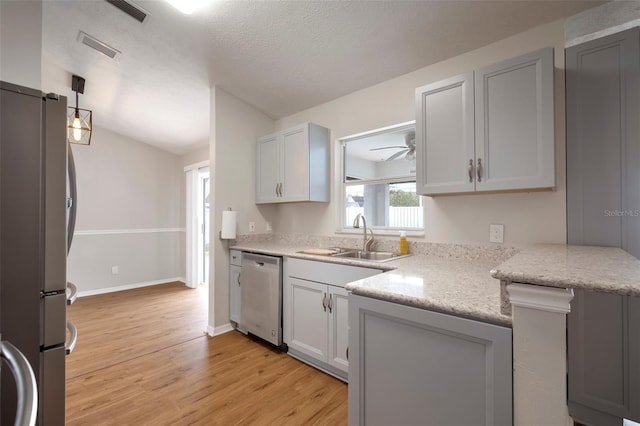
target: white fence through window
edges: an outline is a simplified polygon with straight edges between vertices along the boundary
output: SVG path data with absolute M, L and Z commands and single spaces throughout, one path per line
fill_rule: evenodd
M 395 207 L 389 206 L 389 224 L 386 226 L 393 228 L 423 228 L 423 215 L 421 206 L 411 207 Z M 346 208 L 346 225 L 350 227 L 358 213 L 364 214 L 364 207 L 350 206 Z

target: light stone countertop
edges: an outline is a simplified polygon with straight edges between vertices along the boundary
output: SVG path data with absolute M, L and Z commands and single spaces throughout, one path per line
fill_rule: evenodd
M 239 250 L 278 256 L 285 256 L 312 260 L 382 269 L 387 272 L 347 284 L 345 288 L 353 293 L 392 302 L 470 318 L 507 326 L 511 326 L 511 317 L 501 313 L 501 299 L 500 282 L 492 278 L 489 271 L 498 264 L 501 260 L 481 258 L 471 259 L 454 255 L 441 257 L 432 255 L 418 254 L 396 260 L 381 263 L 345 258 L 304 254 L 296 252 L 312 247 L 295 244 L 269 241 L 250 241 L 237 243 L 230 248 Z
M 624 295 L 640 296 L 640 261 L 620 248 L 588 246 L 556 245 L 537 245 L 523 250 L 519 253 L 495 267 L 491 272 L 492 277 L 506 281 L 532 284 L 562 288 L 575 288 Z

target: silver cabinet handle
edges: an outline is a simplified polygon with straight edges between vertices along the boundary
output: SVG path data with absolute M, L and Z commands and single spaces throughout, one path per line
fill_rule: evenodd
M 327 311 L 327 307 L 326 292 L 323 294 L 322 305 L 325 313 Z
M 346 358 L 348 361 L 349 357 L 349 349 L 347 346 L 346 351 Z
M 279 196 L 278 187 L 279 189 L 279 183 L 277 183 L 275 189 L 276 196 Z
M 283 195 L 282 193 L 283 183 L 280 183 L 279 186 L 279 196 L 282 197 Z
M 0 355 L 7 363 L 16 383 L 18 400 L 15 421 L 15 425 L 24 426 L 34 426 L 36 421 L 38 403 L 36 378 L 33 371 L 26 357 L 13 345 L 6 341 L 0 342 Z
M 328 305 L 329 313 L 332 313 L 332 304 L 333 306 L 332 300 L 332 296 L 330 293 L 328 301 Z
M 469 161 L 468 170 L 469 182 L 473 182 L 473 159 L 470 159 Z
M 241 286 L 240 277 L 241 273 L 238 273 L 237 280 L 238 287 L 239 286 Z
M 69 344 L 65 344 L 65 348 L 66 352 L 67 355 L 71 354 L 75 348 L 77 341 L 78 336 L 77 329 L 74 324 L 68 321 L 67 320 L 66 325 L 66 326 L 70 333 L 70 339 L 68 343 Z
M 70 282 L 67 282 L 67 287 L 70 291 L 67 295 L 67 305 L 71 305 L 72 304 L 76 301 L 77 297 L 77 289 L 76 285 Z
M 476 171 L 477 169 L 477 174 L 478 182 L 481 182 L 482 180 L 482 176 L 483 172 L 481 160 L 479 157 L 477 161 L 477 166 Z

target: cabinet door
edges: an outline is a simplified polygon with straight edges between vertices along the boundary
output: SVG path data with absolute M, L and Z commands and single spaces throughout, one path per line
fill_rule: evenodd
M 256 203 L 271 203 L 280 201 L 277 189 L 280 182 L 280 176 L 279 169 L 280 165 L 279 150 L 279 143 L 277 134 L 274 134 L 258 139 L 256 151 Z
M 349 298 L 350 331 L 349 336 L 349 425 L 512 425 L 512 329 L 351 294 Z
M 640 319 L 640 298 L 618 295 L 575 290 L 575 296 L 571 304 L 571 311 L 568 317 L 568 367 L 569 379 L 568 384 L 569 414 L 577 420 L 586 424 L 619 425 L 623 417 L 640 422 L 639 402 L 640 366 L 638 342 L 637 325 L 634 321 Z
M 240 302 L 241 304 L 240 295 L 240 276 L 241 266 L 231 265 L 230 268 L 230 280 L 229 284 L 230 302 L 230 320 L 239 323 L 240 319 Z
M 295 349 L 300 352 L 322 361 L 327 361 L 328 334 L 328 313 L 326 305 L 329 297 L 327 285 L 288 277 L 289 295 L 290 301 L 289 310 L 290 330 L 289 347 Z
M 280 158 L 282 166 L 282 176 L 280 181 L 282 185 L 282 201 L 288 202 L 309 200 L 309 142 L 308 125 L 305 124 L 283 131 L 281 135 L 281 153 Z
M 468 73 L 416 89 L 416 124 L 417 192 L 424 195 L 465 192 L 473 192 L 475 188 L 474 173 L 474 128 L 473 73 Z
M 329 306 L 329 356 L 328 360 L 329 364 L 343 371 L 348 372 L 348 333 L 349 329 L 348 324 L 348 292 L 340 287 L 329 286 L 329 295 L 330 299 Z
M 567 215 L 568 243 L 621 247 L 640 258 L 640 220 L 637 216 L 640 209 L 640 192 L 636 189 L 640 180 L 640 128 L 637 118 L 640 114 L 640 50 L 638 29 L 633 29 L 566 49 L 567 127 Z
M 475 89 L 476 191 L 502 190 L 555 187 L 554 93 L 553 70 L 553 48 L 547 48 L 516 58 L 512 59 L 475 71 Z

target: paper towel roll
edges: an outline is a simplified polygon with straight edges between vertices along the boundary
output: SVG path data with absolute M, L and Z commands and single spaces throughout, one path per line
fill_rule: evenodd
M 221 239 L 236 239 L 236 233 L 237 211 L 231 211 L 227 210 L 222 212 Z

